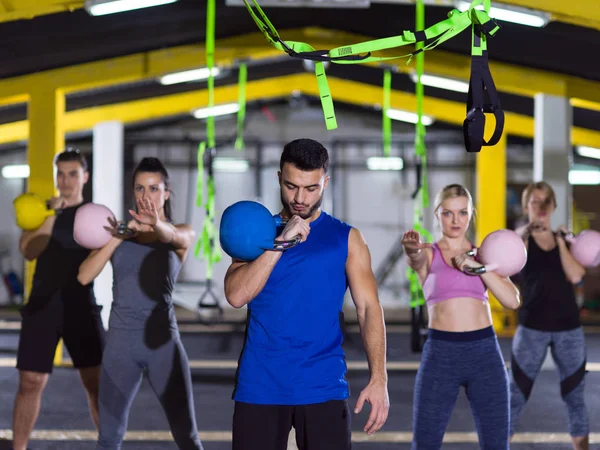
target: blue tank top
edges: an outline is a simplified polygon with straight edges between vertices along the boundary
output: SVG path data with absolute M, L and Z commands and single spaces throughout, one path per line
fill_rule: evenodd
M 310 224 L 311 231 L 306 241 L 284 252 L 259 295 L 248 304 L 248 319 L 246 337 L 239 364 L 233 399 L 242 402 L 259 404 L 296 405 L 346 399 L 349 395 L 349 387 L 345 378 L 347 367 L 342 347 L 343 337 L 342 328 L 344 295 L 348 287 L 345 268 L 348 253 L 349 225 L 322 211 L 318 218 Z

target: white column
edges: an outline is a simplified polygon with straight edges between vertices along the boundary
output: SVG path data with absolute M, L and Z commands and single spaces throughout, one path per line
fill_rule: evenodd
M 546 181 L 552 186 L 556 194 L 557 208 L 551 220 L 551 225 L 554 229 L 561 224 L 571 228 L 572 222 L 572 189 L 569 183 L 569 172 L 572 165 L 572 147 L 571 142 L 572 108 L 568 98 L 536 93 L 534 100 L 534 181 Z
M 102 204 L 109 208 L 118 220 L 123 220 L 124 178 L 124 132 L 123 123 L 116 121 L 97 123 L 93 130 L 93 174 L 92 180 L 93 202 Z M 113 298 L 112 293 L 112 267 L 109 262 L 94 282 L 94 291 L 98 304 L 103 306 L 101 314 L 104 326 L 107 330 L 111 306 Z
M 572 122 L 572 108 L 568 98 L 542 94 L 535 94 L 534 102 L 534 181 L 546 181 L 552 186 L 556 194 L 557 208 L 551 219 L 551 227 L 555 229 L 562 224 L 572 229 L 572 189 L 569 183 L 569 174 L 572 164 L 571 130 Z M 544 369 L 555 367 L 549 349 L 543 365 Z

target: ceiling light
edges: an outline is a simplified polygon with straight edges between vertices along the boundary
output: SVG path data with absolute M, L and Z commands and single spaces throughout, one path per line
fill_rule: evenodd
M 418 117 L 416 113 L 394 109 L 389 109 L 387 112 L 387 116 L 392 119 L 395 120 L 412 123 L 416 124 L 418 120 Z M 428 126 L 434 122 L 433 118 L 429 116 L 423 115 L 422 120 L 423 125 Z
M 468 93 L 469 87 L 469 83 L 462 81 L 451 79 L 433 75 L 424 74 L 420 76 L 422 84 L 427 86 L 459 92 Z M 411 78 L 414 83 L 417 83 L 417 74 L 412 72 Z
M 550 14 L 532 10 L 529 9 L 503 5 L 502 7 L 496 6 L 492 6 L 489 12 L 489 16 L 494 19 L 535 27 L 544 27 L 550 20 Z M 465 11 L 469 9 L 471 3 L 460 0 L 457 8 L 461 11 Z M 476 9 L 483 9 L 483 5 L 479 5 Z
M 600 185 L 600 170 L 569 170 L 569 183 L 572 185 Z
M 367 160 L 367 166 L 369 170 L 378 170 L 395 171 L 402 170 L 404 166 L 403 163 L 403 159 L 399 157 L 369 157 Z
M 233 158 L 219 157 L 213 160 L 213 170 L 221 172 L 246 172 L 249 167 L 249 162 L 244 159 Z
M 576 151 L 580 156 L 597 159 L 600 159 L 600 149 L 591 147 L 581 146 L 576 147 Z
M 26 164 L 17 164 L 15 165 L 9 165 L 3 166 L 1 172 L 3 177 L 7 179 L 24 178 L 28 178 L 30 174 L 30 167 Z
M 230 104 L 224 104 L 215 106 L 211 108 L 202 108 L 192 111 L 193 116 L 197 119 L 202 119 L 206 118 L 210 116 L 218 116 L 237 113 L 239 109 L 239 103 L 232 103 Z
M 159 80 L 161 84 L 165 85 L 169 85 L 193 81 L 198 81 L 208 79 L 211 72 L 213 76 L 219 75 L 220 69 L 214 66 L 211 71 L 207 68 L 203 68 L 190 70 L 173 73 L 162 76 Z
M 145 8 L 152 7 L 174 3 L 179 0 L 86 0 L 85 8 L 90 15 L 95 16 L 100 16 Z

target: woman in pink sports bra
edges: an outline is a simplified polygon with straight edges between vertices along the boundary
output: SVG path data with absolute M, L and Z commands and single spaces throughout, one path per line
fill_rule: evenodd
M 440 226 L 442 237 L 435 243 L 422 243 L 418 232 L 411 230 L 405 233 L 402 240 L 409 264 L 418 274 L 428 306 L 429 334 L 423 349 L 422 358 L 415 382 L 413 414 L 413 437 L 412 450 L 437 450 L 441 448 L 444 434 L 461 387 L 464 387 L 472 410 L 481 448 L 487 450 L 509 450 L 509 387 L 506 366 L 493 327 L 487 292 L 488 288 L 503 306 L 509 309 L 517 309 L 520 304 L 519 292 L 511 280 L 490 272 L 479 275 L 467 275 L 464 268 L 482 266 L 469 253 L 474 246 L 466 237 L 474 212 L 472 198 L 468 190 L 461 185 L 453 184 L 443 188 L 436 197 L 434 212 Z

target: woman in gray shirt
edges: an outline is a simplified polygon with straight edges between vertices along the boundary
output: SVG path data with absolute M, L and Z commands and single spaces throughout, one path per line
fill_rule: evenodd
M 99 437 L 97 449 L 120 450 L 127 427 L 129 410 L 145 374 L 165 412 L 175 441 L 180 449 L 203 450 L 198 434 L 195 417 L 190 370 L 187 356 L 180 339 L 172 299 L 172 294 L 178 274 L 193 241 L 194 232 L 188 224 L 176 225 L 172 224 L 168 173 L 158 158 L 144 158 L 133 173 L 136 210 L 129 210 L 132 217 L 127 226 L 134 233 L 124 236 L 119 234 L 115 225 L 112 239 L 103 248 L 93 251 L 80 266 L 78 280 L 85 285 L 98 276 L 110 259 L 113 269 L 113 297 L 106 346 L 102 362 L 99 392 Z

